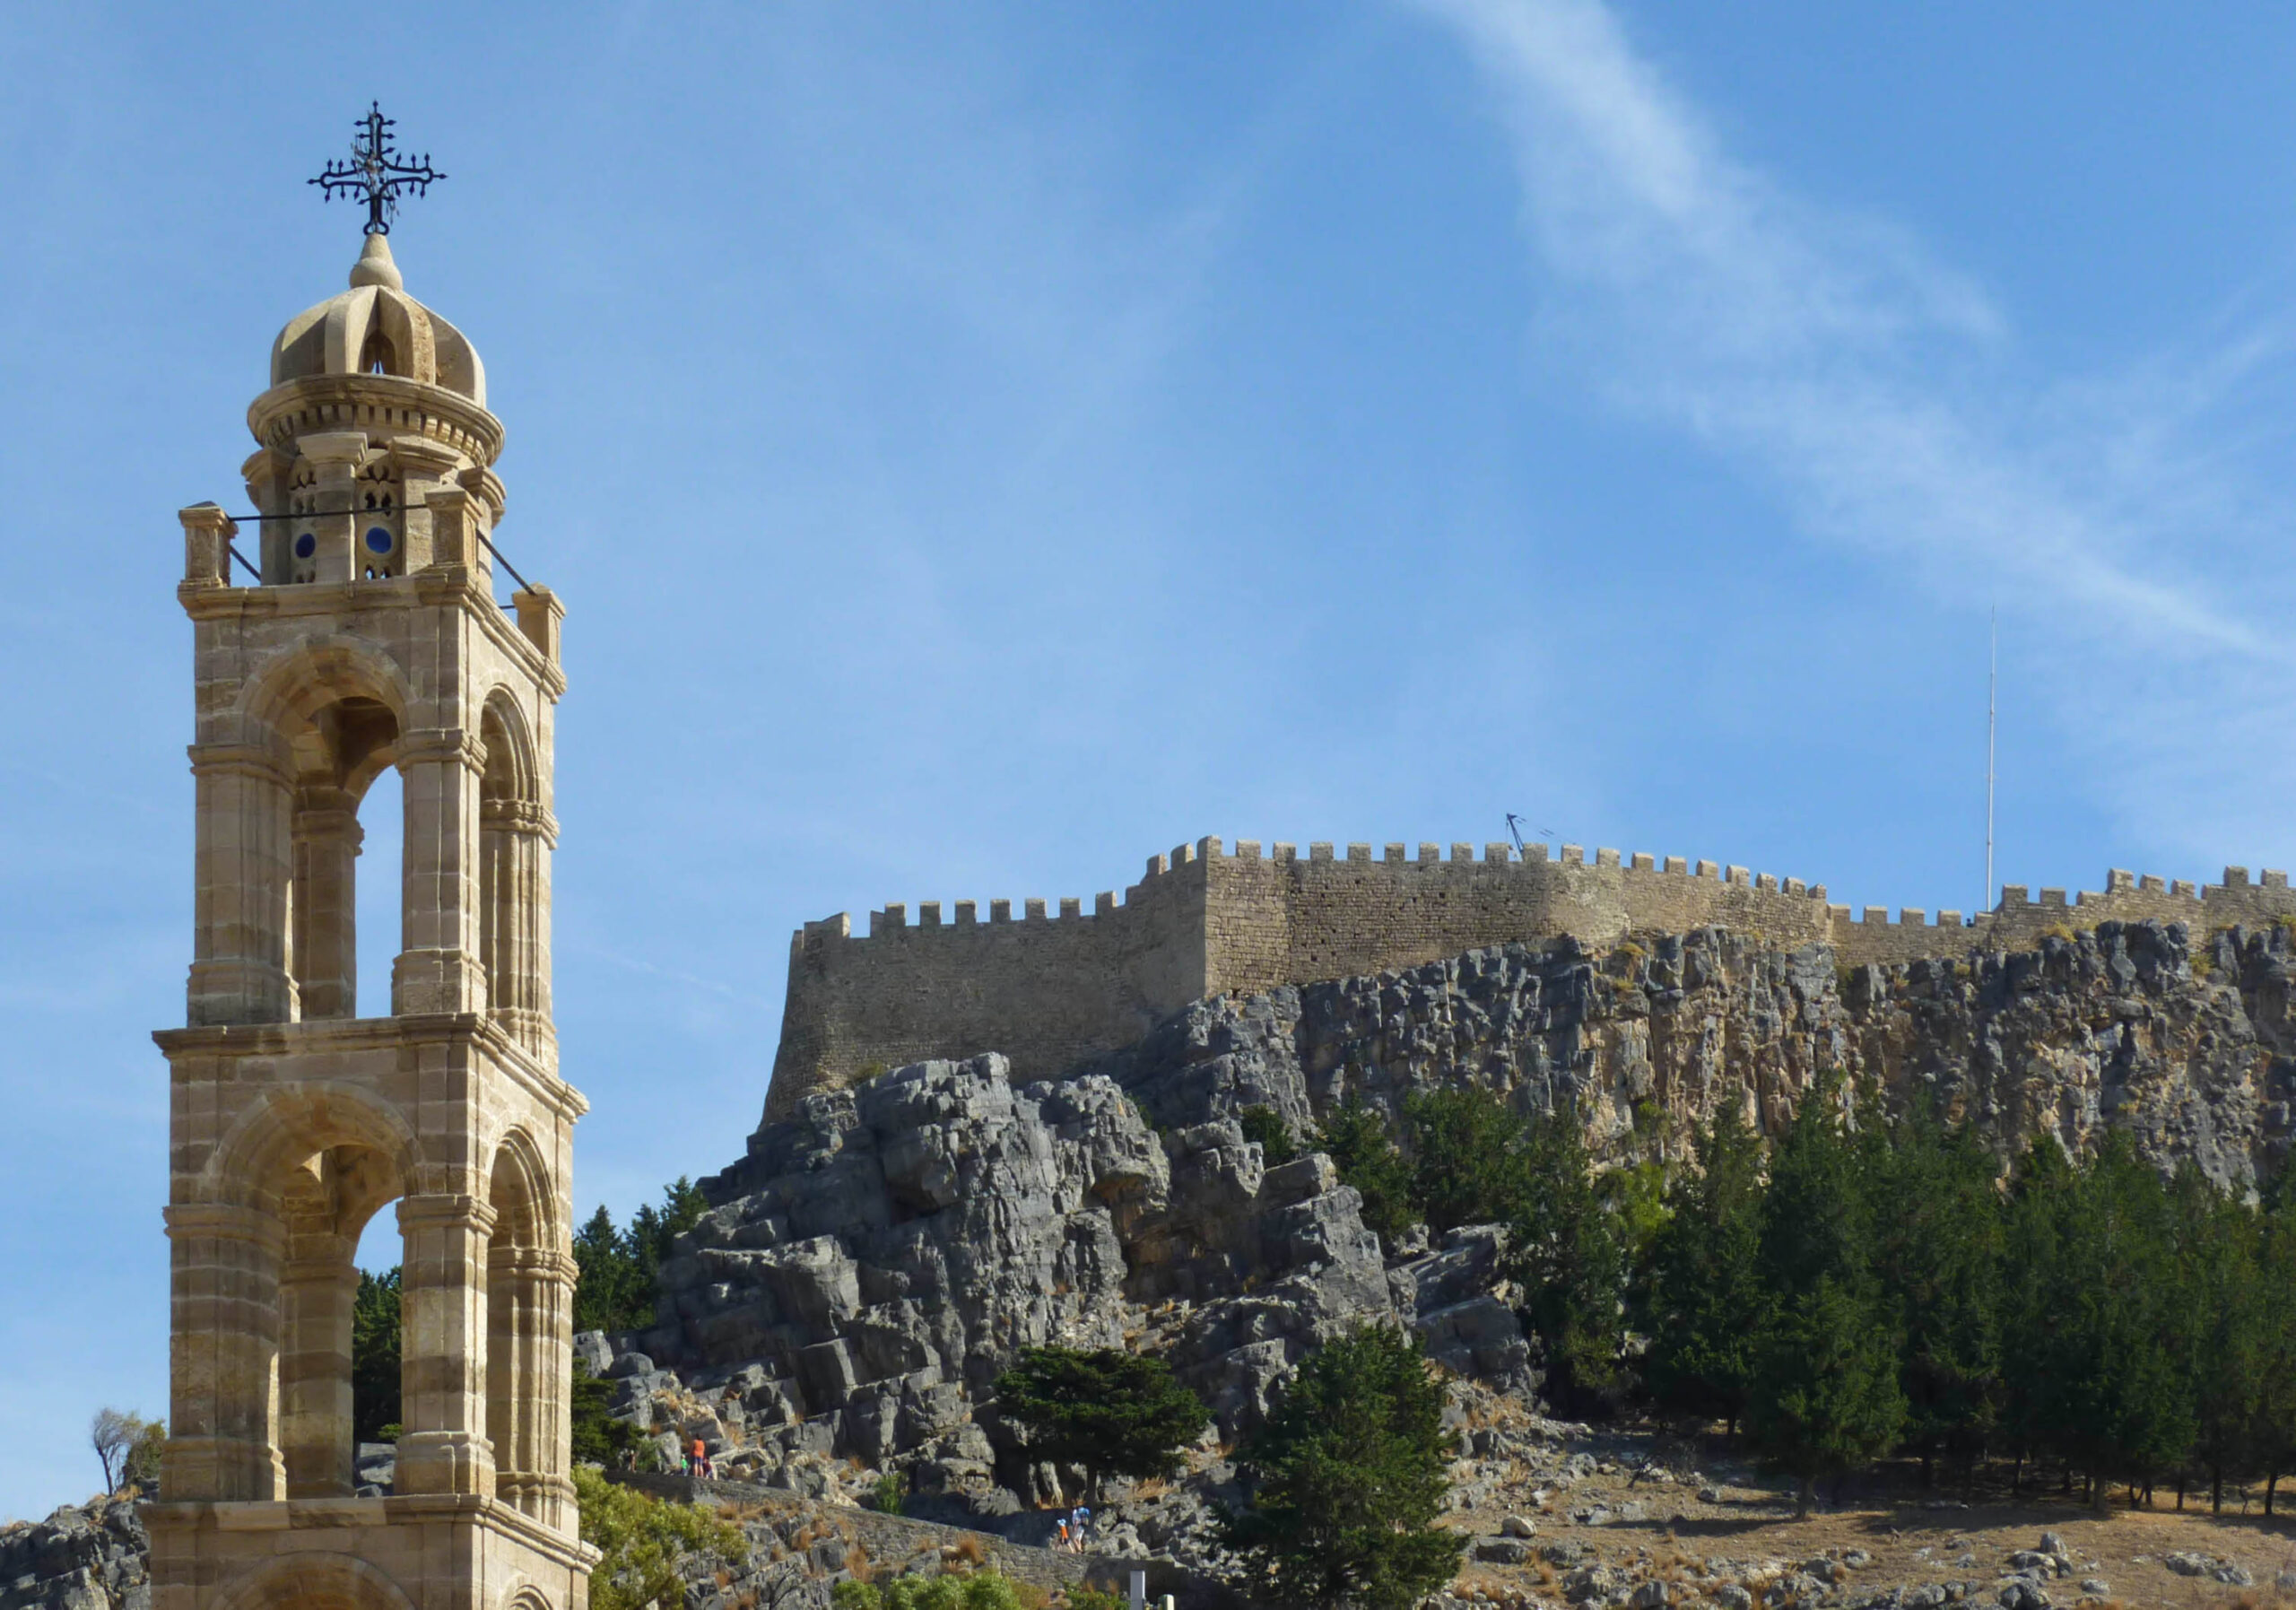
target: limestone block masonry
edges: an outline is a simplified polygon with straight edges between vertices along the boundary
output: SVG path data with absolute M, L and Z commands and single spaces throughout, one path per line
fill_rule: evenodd
M 1141 882 L 1092 901 L 1026 900 L 1016 919 L 1011 901 L 957 901 L 948 921 L 939 902 L 923 903 L 916 924 L 900 903 L 872 913 L 868 934 L 857 936 L 847 914 L 805 925 L 793 938 L 783 1030 L 765 1110 L 767 1122 L 789 1117 L 807 1092 L 910 1062 L 1004 1052 L 1018 1078 L 1040 1078 L 1128 1044 L 1192 1000 L 1403 969 L 1483 946 L 1570 935 L 1592 946 L 1719 925 L 1785 948 L 1824 943 L 1845 966 L 2030 947 L 2051 929 L 2088 929 L 2108 920 L 2183 922 L 2196 932 L 2296 917 L 2286 872 L 2226 867 L 2222 883 L 2200 886 L 2112 870 L 2099 892 L 2005 886 L 1995 909 L 1973 914 L 1830 904 L 1825 886 L 1688 858 L 1535 845 L 1386 844 L 1375 859 L 1370 843 L 1271 846 L 1208 837 L 1149 858 Z
M 257 586 L 234 586 L 236 524 L 212 503 L 182 510 L 186 562 L 178 596 L 195 627 L 196 899 L 187 1026 L 154 1035 L 170 1066 L 170 1433 L 150 1527 L 154 1609 L 586 1610 L 591 1551 L 578 1540 L 570 1474 L 571 1130 L 586 1104 L 560 1075 L 550 997 L 551 808 L 561 608 L 547 588 L 522 588 L 508 612 L 495 602 L 488 534 L 504 507 L 491 466 L 503 440 L 469 342 L 404 293 L 383 237 L 370 236 L 350 291 L 291 320 L 274 347 L 270 385 L 248 416 L 260 448 L 243 471 L 262 519 Z M 393 1497 L 353 1497 L 351 1329 L 361 1232 L 394 1200 L 403 1247 L 403 1425 Z M 357 1000 L 356 873 L 363 796 L 387 766 L 404 785 L 403 883 L 389 1002 Z

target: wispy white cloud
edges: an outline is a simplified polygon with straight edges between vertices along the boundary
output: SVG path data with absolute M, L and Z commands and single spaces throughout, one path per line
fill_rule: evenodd
M 2263 449 L 2285 444 L 2238 411 L 2243 396 L 2287 366 L 2286 323 L 2274 318 L 2220 332 L 2191 352 L 2152 356 L 2110 381 L 2032 375 L 2010 318 L 1981 287 L 1891 222 L 1817 205 L 1726 152 L 1706 118 L 1642 56 L 1601 0 L 1418 0 L 1467 49 L 1488 89 L 1522 177 L 1527 234 L 1542 284 L 1541 355 L 1573 359 L 1615 406 L 1679 427 L 1779 492 L 1805 534 L 1858 548 L 1952 602 L 1979 608 L 1997 600 L 2048 670 L 2050 713 L 2096 766 L 2089 784 L 2134 833 L 2182 850 L 2280 850 L 2292 839 L 2276 803 L 2296 774 L 2282 685 L 2296 661 L 2274 622 L 2290 592 L 2284 513 L 2257 469 Z

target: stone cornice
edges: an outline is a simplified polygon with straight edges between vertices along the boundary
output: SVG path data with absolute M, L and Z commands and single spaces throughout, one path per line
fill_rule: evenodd
M 568 684 L 561 666 L 548 660 L 464 566 L 433 566 L 398 579 L 252 587 L 184 586 L 178 592 L 187 616 L 195 622 L 287 619 L 312 616 L 338 620 L 360 610 L 459 607 L 498 649 L 518 664 L 553 702 L 562 697 Z
M 505 431 L 500 422 L 479 403 L 445 387 L 395 376 L 336 375 L 307 377 L 283 383 L 263 393 L 249 406 L 247 423 L 258 443 L 291 453 L 296 438 L 319 432 L 362 431 L 378 447 L 395 436 L 418 434 L 458 452 L 482 466 L 493 463 L 502 449 Z
M 355 1528 L 430 1521 L 478 1527 L 522 1543 L 561 1565 L 587 1571 L 600 1557 L 598 1551 L 572 1536 L 557 1531 L 492 1497 L 448 1493 L 369 1498 L 335 1497 L 263 1501 L 152 1501 L 143 1506 L 143 1519 L 151 1528 L 178 1531 L 208 1527 L 232 1533 Z
M 490 1017 L 475 1014 L 428 1014 L 282 1023 L 193 1026 L 154 1031 L 152 1040 L 170 1059 L 178 1078 L 208 1076 L 204 1073 L 186 1074 L 181 1063 L 204 1057 L 274 1057 L 323 1051 L 382 1049 L 408 1045 L 469 1043 L 478 1048 L 547 1109 L 570 1123 L 589 1110 L 586 1097 Z

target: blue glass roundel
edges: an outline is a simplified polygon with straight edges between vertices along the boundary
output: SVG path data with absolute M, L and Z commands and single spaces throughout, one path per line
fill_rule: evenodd
M 375 527 L 366 530 L 364 541 L 369 549 L 378 554 L 386 554 L 391 551 L 394 542 L 393 535 L 388 529 L 381 527 Z
M 316 539 L 313 534 L 306 532 L 296 535 L 293 544 L 293 553 L 298 559 L 310 559 L 316 551 Z

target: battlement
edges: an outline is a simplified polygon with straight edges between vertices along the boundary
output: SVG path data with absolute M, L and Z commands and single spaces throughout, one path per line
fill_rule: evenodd
M 1830 904 L 1826 886 L 1707 859 L 1543 843 L 1387 843 L 1277 842 L 1206 837 L 1148 858 L 1139 882 L 1091 897 L 1010 900 L 938 901 L 890 904 L 871 913 L 862 936 L 846 913 L 806 925 L 793 936 L 788 1003 L 767 1113 L 783 1117 L 804 1091 L 913 1060 L 1003 1050 L 1021 1075 L 1043 1075 L 1130 1042 L 1189 1000 L 1406 967 L 1487 945 L 1571 936 L 1592 946 L 1715 925 L 1759 934 L 1779 947 L 1827 943 L 1844 965 L 1897 962 L 1979 949 L 2029 949 L 2048 932 L 2147 918 L 2208 928 L 2296 917 L 2286 873 L 2226 867 L 2222 883 L 2198 885 L 2111 869 L 2100 892 L 2005 885 L 1991 912 Z

